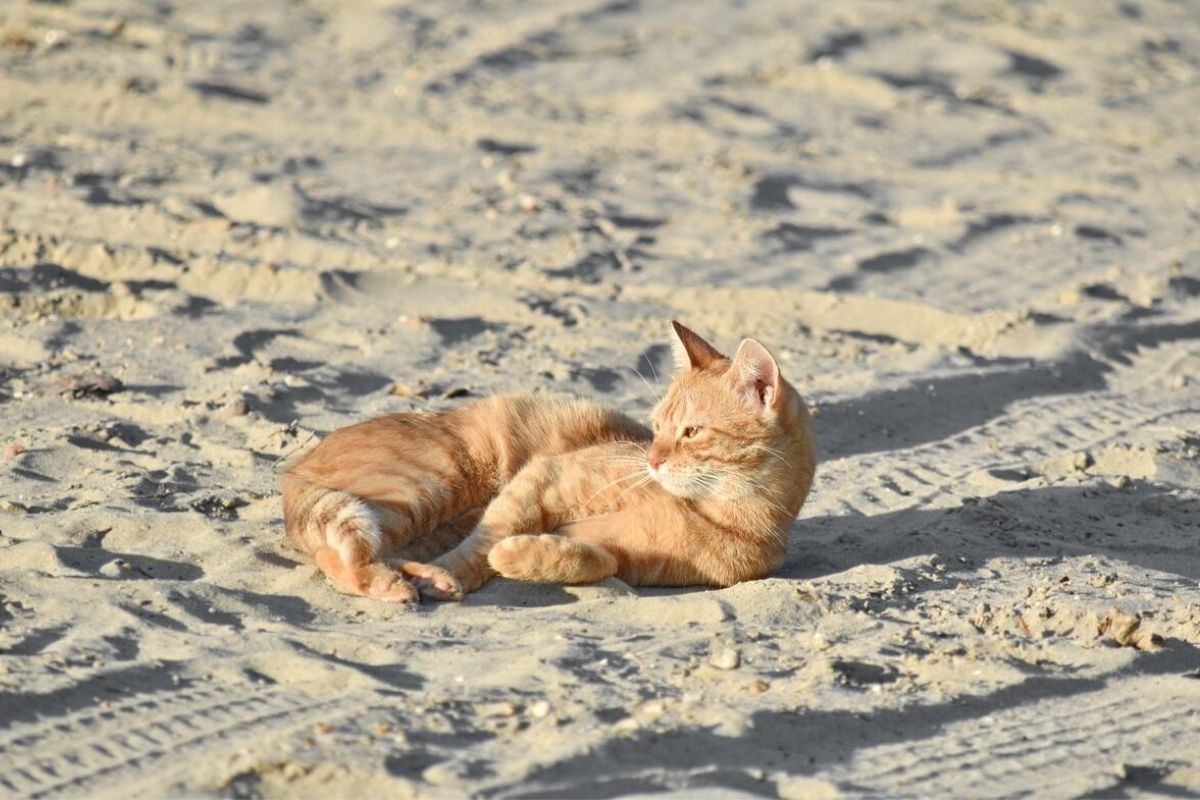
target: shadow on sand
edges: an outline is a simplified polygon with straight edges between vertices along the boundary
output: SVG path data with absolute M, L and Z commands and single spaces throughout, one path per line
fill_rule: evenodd
M 793 528 L 792 556 L 775 577 L 787 579 L 818 579 L 866 563 L 885 564 L 924 554 L 938 556 L 948 569 L 943 580 L 923 583 L 917 593 L 947 588 L 995 557 L 1050 559 L 1087 555 L 1161 571 L 1163 582 L 1193 585 L 1200 573 L 1194 533 L 1200 520 L 1200 504 L 1153 483 L 1137 482 L 1124 489 L 1082 487 L 1022 489 L 968 502 L 957 508 L 902 511 L 870 517 L 845 516 L 805 519 Z M 691 788 L 707 787 L 775 797 L 775 784 L 752 779 L 752 770 L 811 774 L 852 759 L 857 751 L 898 741 L 915 741 L 935 735 L 949 724 L 1037 703 L 1101 690 L 1107 682 L 1099 678 L 1032 674 L 1021 683 L 979 697 L 958 697 L 946 703 L 877 710 L 869 714 L 841 711 L 757 712 L 745 733 L 733 738 L 699 727 L 610 740 L 595 751 L 545 768 L 524 781 L 540 789 L 512 794 L 512 786 L 502 792 L 505 796 L 602 798 L 663 791 L 661 771 L 665 765 Z M 1162 651 L 1141 654 L 1119 673 L 1126 676 L 1192 674 L 1200 667 L 1200 648 L 1180 639 L 1167 639 Z M 558 587 L 528 587 L 525 605 L 550 605 L 574 599 Z M 660 594 L 705 591 L 647 589 L 638 594 Z M 894 602 L 916 603 L 916 594 Z

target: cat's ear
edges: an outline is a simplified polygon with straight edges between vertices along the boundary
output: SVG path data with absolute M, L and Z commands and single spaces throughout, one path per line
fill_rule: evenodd
M 734 385 L 735 391 L 763 411 L 776 411 L 782 406 L 784 393 L 783 380 L 776 360 L 764 346 L 751 337 L 742 341 L 733 360 L 729 373 Z
M 671 322 L 675 337 L 672 341 L 672 350 L 677 371 L 685 371 L 692 368 L 703 369 L 715 360 L 724 359 L 723 355 L 710 345 L 698 335 L 678 322 Z

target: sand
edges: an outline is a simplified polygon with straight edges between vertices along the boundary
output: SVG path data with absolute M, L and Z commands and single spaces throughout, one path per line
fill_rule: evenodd
M 1200 17 L 1188 2 L 689 2 L 166 2 L 17 0 L 0 7 L 0 789 L 3 796 L 681 796 L 1124 796 L 1200 793 Z M 279 461 L 337 427 L 381 412 L 442 408 L 495 391 L 584 394 L 644 416 L 667 376 L 669 319 L 676 317 L 730 350 L 747 334 L 760 338 L 814 405 L 822 466 L 777 575 L 720 591 L 533 586 L 498 580 L 460 604 L 397 607 L 338 595 L 283 539 L 276 486 Z

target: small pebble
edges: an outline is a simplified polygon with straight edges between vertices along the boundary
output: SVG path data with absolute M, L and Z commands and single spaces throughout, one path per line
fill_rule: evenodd
M 638 710 L 638 713 L 644 716 L 653 717 L 660 716 L 666 712 L 666 704 L 661 700 L 654 700 L 643 704 Z
M 24 444 L 14 442 L 6 446 L 4 450 L 4 457 L 7 459 L 12 459 L 26 451 L 26 448 Z
M 717 669 L 724 670 L 732 670 L 740 667 L 740 654 L 736 649 L 729 647 L 724 647 L 712 654 L 709 659 L 709 664 Z

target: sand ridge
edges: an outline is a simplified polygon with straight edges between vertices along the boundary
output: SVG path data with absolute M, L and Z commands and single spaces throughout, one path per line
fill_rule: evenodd
M 1186 6 L 1167 2 L 797 3 L 493 2 L 128 3 L 122 0 L 71 0 L 0 8 L 0 794 L 16 796 L 550 796 L 1131 795 L 1200 792 L 1200 550 L 1200 293 L 1197 173 L 1200 25 Z M 645 415 L 670 369 L 666 322 L 674 317 L 729 349 L 744 335 L 762 339 L 813 405 L 822 466 L 778 575 L 719 591 L 633 589 L 615 580 L 579 587 L 538 587 L 497 580 L 461 604 L 402 608 L 339 596 L 283 540 L 276 482 L 280 463 L 335 428 L 379 412 L 443 408 L 492 391 L 579 393 Z

